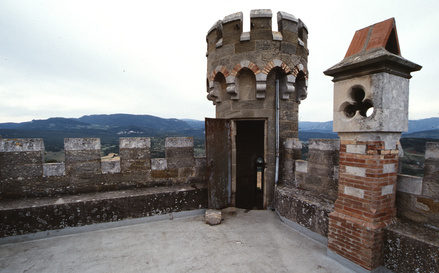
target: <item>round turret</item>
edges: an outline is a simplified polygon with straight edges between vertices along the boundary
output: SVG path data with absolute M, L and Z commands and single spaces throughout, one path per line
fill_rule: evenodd
M 222 159 L 215 153 L 208 157 L 212 180 L 210 203 L 212 208 L 219 208 L 230 205 L 247 208 L 265 208 L 273 203 L 275 184 L 282 179 L 283 162 L 288 162 L 283 146 L 292 138 L 298 138 L 298 105 L 307 95 L 308 72 L 307 68 L 308 46 L 308 29 L 302 21 L 290 14 L 283 12 L 277 13 L 278 31 L 272 31 L 272 10 L 251 10 L 249 32 L 243 32 L 243 12 L 234 13 L 215 23 L 209 30 L 206 38 L 207 46 L 207 98 L 215 104 L 217 121 L 206 121 L 207 150 L 220 152 L 230 149 L 230 157 L 227 152 Z M 220 132 L 220 128 L 230 128 L 231 132 L 217 138 L 209 136 L 209 131 L 214 135 Z M 262 173 L 257 173 L 256 159 L 262 159 L 264 168 L 260 167 Z M 227 121 L 229 125 L 222 125 L 220 120 Z
M 250 32 L 243 32 L 243 15 L 241 11 L 227 16 L 222 20 L 217 21 L 208 32 L 206 39 L 207 43 L 207 97 L 216 107 L 216 118 L 242 118 L 269 117 L 267 110 L 273 110 L 275 106 L 274 100 L 276 78 L 280 80 L 280 108 L 289 109 L 283 112 L 279 122 L 285 122 L 294 123 L 285 130 L 290 131 L 289 137 L 297 137 L 297 104 L 307 96 L 307 81 L 308 77 L 307 62 L 308 50 L 307 46 L 308 32 L 307 28 L 303 22 L 292 15 L 284 12 L 278 12 L 277 16 L 278 26 L 278 31 L 272 31 L 272 11 L 265 10 L 252 10 L 250 16 Z

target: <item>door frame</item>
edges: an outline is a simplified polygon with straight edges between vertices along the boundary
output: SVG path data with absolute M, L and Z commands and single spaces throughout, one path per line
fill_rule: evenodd
M 239 118 L 235 119 L 231 119 L 231 161 L 231 173 L 231 206 L 236 206 L 236 196 L 237 174 L 236 170 L 237 166 L 237 159 L 236 155 L 237 150 L 236 144 L 237 126 L 237 122 L 242 121 L 264 121 L 264 130 L 263 134 L 264 140 L 264 150 L 263 154 L 264 162 L 267 162 L 267 158 L 268 136 L 268 118 Z M 266 209 L 267 207 L 267 173 L 265 170 L 263 173 L 263 208 Z

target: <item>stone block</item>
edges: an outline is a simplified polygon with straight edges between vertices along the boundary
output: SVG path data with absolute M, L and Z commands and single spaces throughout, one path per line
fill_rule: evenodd
M 100 150 L 101 148 L 100 139 L 98 138 L 68 138 L 64 139 L 64 149 L 67 151 L 74 151 L 93 150 Z
M 307 173 L 308 169 L 308 161 L 302 160 L 296 160 L 295 163 L 295 168 L 296 172 Z
M 65 163 L 47 163 L 43 164 L 43 176 L 49 177 L 50 176 L 61 176 L 65 175 Z
M 125 173 L 132 172 L 145 172 L 149 170 L 151 166 L 150 155 L 150 150 L 142 148 L 133 148 L 131 149 L 120 149 L 120 154 L 121 158 L 120 163 L 121 167 L 121 171 Z
M 213 225 L 217 225 L 221 223 L 222 215 L 221 210 L 219 210 L 207 209 L 205 213 L 205 220 L 206 224 Z
M 92 150 L 88 151 L 65 151 L 66 160 L 65 163 L 66 173 L 69 175 L 77 174 L 86 173 L 94 174 L 101 173 L 101 169 L 100 150 Z
M 167 159 L 165 158 L 154 158 L 152 159 L 151 160 L 151 169 L 152 171 L 161 170 L 166 170 L 167 168 Z
M 120 173 L 121 171 L 121 167 L 120 160 L 105 160 L 107 161 L 102 161 L 101 164 L 102 173 L 104 174 L 113 173 Z
M 101 160 L 100 156 L 101 152 L 100 149 L 101 147 L 99 138 L 64 138 L 65 158 L 65 165 L 67 175 L 86 173 L 93 174 L 101 173 Z
M 22 152 L 0 152 L 0 177 L 3 179 L 11 178 L 43 176 L 43 161 L 44 151 L 24 151 Z
M 119 138 L 120 154 L 121 162 L 120 160 L 121 172 L 126 173 L 144 173 L 148 171 L 151 167 L 150 153 L 151 147 L 151 142 L 150 138 L 144 137 L 136 137 L 132 138 Z
M 124 137 L 119 139 L 119 145 L 120 149 L 150 149 L 151 147 L 151 142 L 150 138 L 146 137 Z
M 242 20 L 243 16 L 242 12 L 238 12 L 227 16 L 223 19 L 223 36 L 222 34 L 223 41 L 223 45 L 226 45 L 231 43 L 235 43 L 240 41 L 240 37 L 242 33 Z
M 44 144 L 42 139 L 0 139 L 0 176 L 2 179 L 23 177 L 42 176 L 43 172 L 44 152 Z
M 167 160 L 167 165 L 169 169 L 176 169 L 184 167 L 194 167 L 194 146 L 192 137 L 173 137 L 171 138 L 166 138 L 165 145 L 165 152 Z
M 418 177 L 407 175 L 403 175 L 399 174 L 397 178 L 397 191 L 413 194 L 420 195 L 422 192 L 422 177 Z
M 309 142 L 309 150 L 328 151 L 338 151 L 340 148 L 340 141 L 337 139 L 310 139 Z
M 40 151 L 44 151 L 44 143 L 42 139 L 1 139 L 0 137 L 0 153 L 7 152 L 25 152 Z
M 307 167 L 307 173 L 305 183 L 302 187 L 311 190 L 324 194 L 329 194 L 334 200 L 337 196 L 338 184 L 338 169 L 339 159 L 340 141 L 336 139 L 310 139 L 309 144 L 309 155 Z
M 151 171 L 151 177 L 155 179 L 164 179 L 175 178 L 175 180 L 178 176 L 178 169 L 168 169 L 164 170 L 157 170 Z

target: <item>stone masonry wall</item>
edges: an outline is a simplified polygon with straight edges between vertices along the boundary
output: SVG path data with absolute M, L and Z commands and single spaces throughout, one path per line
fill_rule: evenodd
M 327 237 L 327 226 L 320 224 L 328 221 L 327 216 L 334 208 L 334 202 L 337 196 L 333 189 L 338 189 L 339 139 L 309 139 L 309 157 L 308 161 L 297 159 L 300 153 L 301 143 L 295 139 L 289 139 L 285 145 L 286 160 L 282 169 L 284 180 L 276 192 L 276 208 L 281 215 L 323 236 Z M 398 174 L 396 196 L 397 217 L 402 220 L 408 220 L 423 225 L 439 228 L 439 143 L 427 143 L 424 177 L 416 177 L 402 174 Z M 326 219 L 317 219 L 318 215 L 323 215 Z M 312 211 L 313 213 L 302 213 L 306 211 Z M 318 226 L 309 223 L 320 223 Z M 308 221 L 304 220 L 308 216 Z M 319 226 L 324 228 L 320 230 Z
M 424 178 L 405 175 L 399 175 L 397 183 L 397 194 L 396 198 L 397 210 L 397 217 L 403 219 L 422 224 L 439 228 L 439 142 L 427 143 L 426 148 L 424 168 Z
M 301 160 L 296 161 L 295 170 L 296 168 L 295 176 L 297 187 L 303 189 L 319 194 L 325 195 L 330 199 L 335 201 L 337 197 L 338 185 L 338 171 L 339 157 L 340 141 L 337 139 L 309 139 L 309 156 L 307 161 Z
M 282 184 L 277 188 L 276 195 L 276 210 L 281 216 L 298 224 L 323 237 L 328 237 L 329 214 L 334 210 L 334 202 L 337 196 L 338 182 L 338 173 L 339 149 L 340 143 L 338 139 L 309 139 L 309 156 L 308 161 L 299 159 L 301 144 L 297 139 L 288 139 L 285 144 L 285 151 L 286 159 L 281 170 L 284 172 Z
M 150 154 L 151 142 L 149 138 L 120 138 L 120 159 L 102 161 L 100 155 L 100 140 L 96 138 L 79 138 L 65 139 L 65 163 L 44 163 L 44 144 L 42 139 L 0 139 L 0 199 L 52 196 L 67 194 L 108 191 L 132 188 L 155 186 L 166 186 L 200 182 L 205 183 L 206 175 L 205 157 L 194 157 L 193 146 L 193 139 L 187 137 L 166 139 L 166 157 L 151 159 Z

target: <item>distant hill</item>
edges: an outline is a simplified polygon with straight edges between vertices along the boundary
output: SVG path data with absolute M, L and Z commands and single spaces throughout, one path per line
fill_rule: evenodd
M 0 129 L 21 129 L 25 130 L 27 129 L 31 130 L 36 129 L 42 130 L 43 129 L 53 130 L 74 129 L 82 129 L 86 128 L 91 129 L 107 129 L 135 127 L 144 128 L 162 131 L 177 131 L 194 129 L 186 121 L 177 119 L 166 119 L 149 115 L 111 114 L 113 115 L 94 115 L 84 116 L 76 119 L 74 118 L 51 118 L 44 120 L 33 120 L 29 122 L 15 123 L 0 123 Z
M 0 123 L 0 135 L 4 138 L 43 138 L 47 150 L 56 151 L 63 148 L 63 139 L 75 137 L 94 137 L 101 138 L 102 145 L 117 146 L 119 137 L 131 136 L 163 138 L 167 136 L 190 136 L 194 137 L 196 146 L 204 147 L 204 120 L 180 119 L 166 119 L 149 115 L 112 114 L 110 115 L 89 115 L 78 118 L 65 118 L 57 117 L 44 120 L 34 120 L 29 122 L 15 123 Z M 421 120 L 413 120 L 409 121 L 409 132 L 403 134 L 402 138 L 418 138 L 439 139 L 439 118 L 430 118 Z M 338 138 L 338 135 L 332 131 L 333 121 L 325 122 L 299 122 L 299 139 L 303 141 L 307 141 L 311 138 Z
M 406 133 L 401 136 L 404 138 L 426 138 L 435 139 L 439 139 L 439 129 L 434 130 L 420 131 L 418 132 Z
M 183 121 L 184 121 L 194 129 L 204 129 L 205 125 L 205 121 L 203 120 L 199 121 L 201 120 L 187 119 L 183 119 Z
M 299 131 L 311 131 L 329 133 L 333 133 L 333 123 L 332 121 L 322 122 L 313 122 L 303 121 L 299 121 Z
M 140 115 L 118 114 L 112 114 L 110 115 L 94 115 L 84 116 L 78 119 L 78 121 L 96 125 L 107 126 L 111 128 L 117 127 L 124 128 L 135 126 L 136 127 L 162 131 L 178 131 L 194 129 L 186 122 L 175 118 L 170 119 L 166 119 L 154 116 L 148 115 Z
M 30 130 L 55 130 L 76 129 L 87 128 L 91 126 L 91 124 L 85 123 L 74 119 L 58 118 L 50 118 L 46 120 L 35 120 L 28 122 L 24 122 L 18 125 L 15 129 Z
M 64 145 L 64 138 L 72 138 L 89 137 L 100 138 L 102 147 L 112 147 L 112 152 L 118 152 L 118 142 L 120 137 L 153 137 L 153 145 L 163 146 L 163 138 L 170 136 L 189 136 L 194 137 L 195 147 L 204 147 L 204 121 L 187 121 L 176 119 L 166 119 L 149 115 L 112 114 L 113 115 L 91 115 L 78 118 L 51 118 L 44 120 L 34 120 L 29 122 L 15 123 L 0 123 L 0 135 L 4 138 L 43 138 L 46 150 L 51 151 L 59 151 L 63 149 Z M 157 147 L 158 151 L 164 147 Z
M 409 128 L 408 132 L 402 134 L 402 138 L 422 138 L 439 139 L 439 118 L 430 118 L 426 119 L 414 120 L 409 120 Z M 299 121 L 299 137 L 301 140 L 305 140 L 309 138 L 333 138 L 337 136 L 337 134 L 333 132 L 333 121 L 321 122 L 315 122 Z
M 439 118 L 426 118 L 428 119 L 413 120 L 409 120 L 409 129 L 407 133 L 419 132 L 422 131 L 439 130 Z

